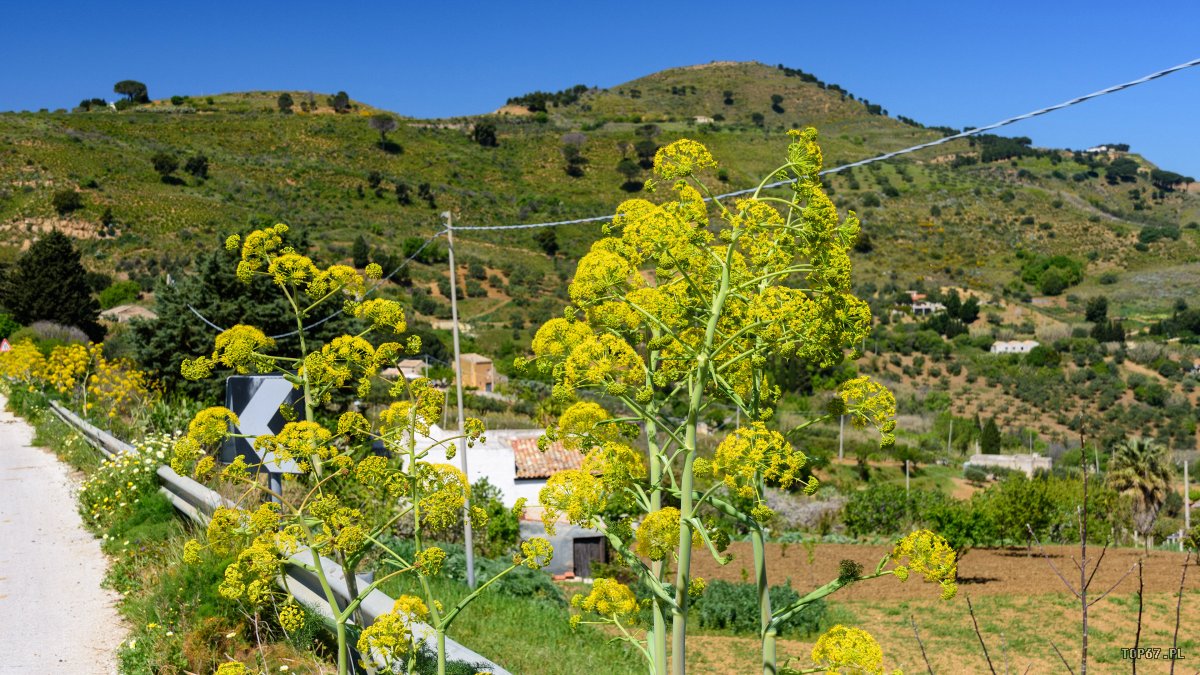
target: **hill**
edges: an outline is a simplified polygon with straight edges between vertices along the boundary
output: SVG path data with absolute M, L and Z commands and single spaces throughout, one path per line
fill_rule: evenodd
M 302 231 L 321 259 L 350 259 L 352 241 L 364 236 L 376 260 L 397 261 L 441 227 L 439 213 L 451 209 L 459 225 L 493 225 L 568 219 L 609 213 L 641 185 L 656 147 L 683 136 L 708 144 L 723 167 L 711 177 L 716 192 L 745 188 L 776 166 L 787 128 L 817 126 L 829 167 L 940 137 L 950 131 L 890 117 L 881 106 L 800 70 L 754 63 L 723 62 L 666 70 L 607 89 L 584 88 L 512 98 L 496 115 L 429 120 L 394 116 L 398 127 L 383 137 L 369 122 L 383 111 L 356 100 L 337 114 L 328 95 L 287 91 L 296 103 L 289 115 L 278 110 L 278 90 L 176 98 L 131 108 L 0 114 L 0 263 L 11 261 L 42 231 L 57 227 L 77 238 L 91 267 L 116 279 L 133 279 L 149 290 L 158 277 L 186 272 L 198 251 L 213 248 L 220 237 L 263 223 L 283 221 Z M 1200 292 L 1200 201 L 1191 184 L 1122 147 L 1092 153 L 1032 147 L 1026 139 L 990 136 L 965 140 L 827 177 L 836 204 L 861 214 L 866 232 L 857 252 L 858 280 L 883 310 L 882 290 L 921 284 L 975 289 L 1018 301 L 1040 293 L 1039 282 L 1019 274 L 1032 258 L 1066 255 L 1078 266 L 1083 281 L 1068 290 L 1068 303 L 1030 310 L 1077 320 L 1089 295 L 1108 293 L 1113 315 L 1147 324 L 1170 313 L 1173 300 Z M 558 228 L 559 257 L 547 258 L 531 230 L 460 234 L 468 321 L 528 340 L 528 326 L 558 312 L 573 262 L 599 234 L 598 225 Z M 418 309 L 430 316 L 448 315 L 443 269 L 419 263 L 412 266 L 414 284 L 429 291 Z M 55 193 L 78 192 L 79 208 L 55 209 Z M 162 176 L 153 162 L 163 154 L 180 167 Z M 206 171 L 188 173 L 187 161 L 203 156 Z

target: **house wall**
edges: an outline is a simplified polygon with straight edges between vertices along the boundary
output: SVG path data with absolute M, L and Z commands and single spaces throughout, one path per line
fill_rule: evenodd
M 508 442 L 511 438 L 538 435 L 537 430 L 490 430 L 485 433 L 486 442 L 478 443 L 467 449 L 468 479 L 473 483 L 484 477 L 501 491 L 504 504 L 510 507 L 523 496 L 531 506 L 538 504 L 539 492 L 546 483 L 546 479 L 527 479 L 517 480 L 514 453 Z M 438 440 L 448 439 L 457 435 L 457 430 L 445 430 L 434 424 L 428 438 L 417 438 L 418 447 L 427 446 Z M 461 468 L 461 457 L 457 455 L 452 459 L 446 459 L 444 444 L 430 450 L 425 461 L 432 463 L 447 463 Z

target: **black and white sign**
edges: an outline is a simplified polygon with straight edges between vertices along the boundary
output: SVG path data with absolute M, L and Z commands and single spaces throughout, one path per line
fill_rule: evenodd
M 272 473 L 301 473 L 293 460 L 275 458 L 272 453 L 260 459 L 254 449 L 254 441 L 260 435 L 274 435 L 281 432 L 287 421 L 280 412 L 280 406 L 286 403 L 298 409 L 297 414 L 303 417 L 302 392 L 281 376 L 249 375 L 227 377 L 226 406 L 238 416 L 240 425 L 236 432 L 251 438 L 229 438 L 222 447 L 221 462 L 228 463 L 240 454 L 248 464 L 263 464 L 264 469 Z

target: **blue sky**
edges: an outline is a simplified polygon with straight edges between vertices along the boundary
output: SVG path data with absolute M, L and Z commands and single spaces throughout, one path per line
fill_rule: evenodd
M 56 2 L 7 2 L 2 20 L 9 29 L 0 45 L 0 111 L 68 107 L 89 96 L 112 98 L 112 83 L 125 77 L 144 81 L 154 97 L 256 89 L 345 90 L 357 99 L 407 115 L 422 117 L 479 113 L 495 109 L 510 95 L 583 83 L 608 87 L 668 67 L 719 60 L 756 60 L 802 68 L 887 108 L 931 125 L 978 126 L 1091 91 L 1200 56 L 1200 3 L 1061 2 L 655 3 L 599 2 L 278 2 Z M 1200 137 L 1195 122 L 1200 103 L 1200 67 L 1038 120 L 1009 127 L 1007 134 L 1031 136 L 1038 145 L 1079 148 L 1105 142 L 1124 142 L 1165 168 L 1200 177 Z

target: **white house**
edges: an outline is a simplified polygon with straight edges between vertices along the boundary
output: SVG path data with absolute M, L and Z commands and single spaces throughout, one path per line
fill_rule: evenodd
M 537 439 L 544 434 L 539 430 L 488 429 L 485 434 L 486 442 L 478 443 L 467 449 L 469 480 L 473 483 L 484 477 L 499 489 L 506 506 L 512 506 L 519 498 L 525 498 L 530 508 L 539 505 L 539 492 L 552 474 L 565 469 L 581 468 L 583 456 L 578 450 L 568 450 L 558 442 L 551 444 L 543 454 L 537 447 Z M 428 437 L 417 439 L 418 448 L 459 435 L 456 430 L 445 430 L 434 424 Z M 459 467 L 461 460 L 458 456 L 446 460 L 444 444 L 431 449 L 426 461 L 433 463 L 448 463 Z
M 554 535 L 548 535 L 541 521 L 540 491 L 552 474 L 565 469 L 577 469 L 582 466 L 583 454 L 577 450 L 568 450 L 559 442 L 552 443 L 543 453 L 537 446 L 537 439 L 544 434 L 538 430 L 488 430 L 485 435 L 486 441 L 467 449 L 468 478 L 473 483 L 484 477 L 501 491 L 504 504 L 511 507 L 521 497 L 528 501 L 520 526 L 523 537 L 541 536 L 548 538 L 556 552 L 546 571 L 559 577 L 569 576 L 591 578 L 593 563 L 608 562 L 606 542 L 602 532 L 570 524 L 560 518 Z M 433 425 L 429 437 L 418 439 L 418 447 L 454 437 L 458 432 Z M 444 445 L 438 445 L 429 452 L 426 461 L 461 466 L 461 457 L 446 460 Z
M 939 312 L 945 311 L 946 307 L 943 303 L 923 301 L 924 302 L 913 302 L 911 306 L 913 315 L 916 316 L 923 316 L 935 314 Z
M 1023 471 L 1031 479 L 1036 470 L 1050 470 L 1052 466 L 1051 458 L 1034 453 L 1034 454 L 1004 455 L 974 454 L 964 466 L 972 466 L 986 468 L 992 467 Z
M 992 344 L 990 351 L 994 354 L 1028 354 L 1032 349 L 1040 344 L 1037 340 L 1026 340 L 1024 341 L 997 341 Z

